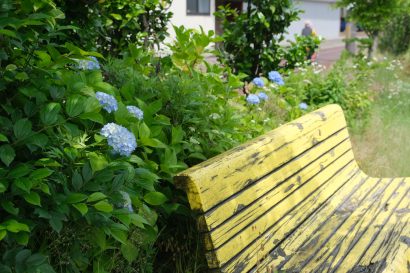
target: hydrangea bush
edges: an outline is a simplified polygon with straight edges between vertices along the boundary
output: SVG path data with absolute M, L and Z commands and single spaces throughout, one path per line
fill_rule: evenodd
M 180 138 L 175 136 L 177 130 L 170 123 L 168 118 L 157 113 L 161 106 L 159 100 L 145 103 L 134 94 L 123 94 L 121 87 L 110 84 L 103 79 L 101 65 L 92 56 L 103 58 L 100 54 L 81 50 L 68 42 L 63 46 L 56 46 L 52 39 L 59 35 L 57 21 L 64 16 L 51 1 L 43 0 L 39 6 L 32 1 L 25 1 L 24 8 L 21 3 L 6 1 L 0 10 L 0 26 L 9 34 L 0 38 L 0 95 L 3 99 L 0 114 L 0 264 L 0 272 L 34 273 L 41 272 L 129 272 L 138 268 L 144 272 L 152 272 L 153 254 L 151 248 L 158 235 L 157 219 L 159 206 L 166 206 L 167 196 L 157 190 L 158 174 L 168 175 L 184 168 L 184 164 L 176 160 L 171 143 L 179 145 Z M 37 43 L 31 39 L 34 30 L 39 35 Z M 29 25 L 16 31 L 17 25 Z M 170 210 L 175 209 L 173 202 L 169 201 Z

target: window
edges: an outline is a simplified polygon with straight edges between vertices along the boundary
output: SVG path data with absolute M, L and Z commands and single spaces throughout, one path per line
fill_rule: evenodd
M 187 14 L 190 15 L 210 15 L 210 0 L 187 0 Z

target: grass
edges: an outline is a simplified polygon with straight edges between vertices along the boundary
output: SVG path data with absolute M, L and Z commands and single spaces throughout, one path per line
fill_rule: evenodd
M 375 92 L 379 92 L 377 99 L 373 105 L 369 119 L 365 128 L 358 131 L 352 130 L 353 150 L 361 168 L 368 174 L 372 176 L 383 177 L 397 177 L 410 176 L 410 81 L 406 81 L 407 75 L 398 76 L 393 71 L 385 70 L 379 71 L 380 75 L 374 85 Z

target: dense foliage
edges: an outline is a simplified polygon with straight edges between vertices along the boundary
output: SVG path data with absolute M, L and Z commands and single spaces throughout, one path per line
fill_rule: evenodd
M 390 20 L 395 17 L 396 11 L 400 8 L 401 0 L 372 0 L 368 1 L 356 0 L 338 0 L 337 5 L 348 9 L 348 19 L 360 25 L 360 26 L 370 39 L 368 43 L 368 56 L 371 57 L 373 52 L 378 47 L 378 39 L 381 32 L 386 30 L 386 27 Z
M 118 55 L 131 43 L 142 45 L 146 48 L 159 47 L 159 43 L 163 41 L 167 35 L 167 25 L 172 15 L 168 10 L 172 0 L 148 0 L 140 1 L 128 0 L 98 1 L 56 0 L 56 2 L 66 14 L 66 24 L 72 25 L 73 29 L 68 34 L 71 40 L 83 48 L 90 50 L 96 50 L 103 54 Z
M 281 48 L 280 44 L 284 39 L 284 33 L 291 23 L 297 19 L 299 11 L 295 10 L 293 6 L 293 1 L 289 0 L 257 0 L 248 2 L 247 12 L 242 12 L 228 7 L 221 7 L 215 15 L 222 19 L 223 32 L 222 36 L 224 41 L 221 50 L 221 60 L 229 66 L 233 68 L 235 72 L 241 72 L 251 76 L 255 76 L 265 71 L 269 71 L 277 69 L 282 59 L 282 54 L 279 54 Z
M 406 1 L 402 5 L 401 9 L 397 11 L 395 15 L 391 18 L 382 31 L 380 41 L 380 49 L 387 52 L 392 54 L 397 55 L 403 54 L 407 52 L 410 46 L 410 4 Z

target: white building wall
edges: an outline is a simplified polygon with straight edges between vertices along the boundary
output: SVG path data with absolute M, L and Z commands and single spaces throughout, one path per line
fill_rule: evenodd
M 304 1 L 295 1 L 296 7 L 304 11 L 304 13 L 299 14 L 300 20 L 292 23 L 288 30 L 289 33 L 286 36 L 287 40 L 293 38 L 294 34 L 300 34 L 304 26 L 304 22 L 307 20 L 311 21 L 315 30 L 317 34 L 328 40 L 335 39 L 339 38 L 340 24 L 340 9 L 335 8 L 331 5 L 336 1 L 327 0 L 329 1 L 323 0 L 310 1 L 306 0 Z
M 292 39 L 295 34 L 300 34 L 306 20 L 311 21 L 317 34 L 328 40 L 339 38 L 340 18 L 340 9 L 335 8 L 331 5 L 337 1 L 333 0 L 295 0 L 295 5 L 304 12 L 299 15 L 300 20 L 292 23 L 288 30 L 288 34 L 286 34 L 286 39 Z M 199 29 L 201 25 L 204 31 L 213 30 L 215 31 L 215 18 L 213 14 L 215 11 L 215 0 L 210 0 L 211 10 L 210 15 L 186 15 L 186 0 L 173 0 L 170 10 L 173 14 L 168 27 L 168 31 L 170 36 L 165 42 L 170 42 L 175 36 L 172 25 L 178 26 L 183 25 L 187 28 L 190 28 Z M 244 8 L 246 11 L 246 1 L 244 4 Z
M 170 35 L 171 39 L 175 37 L 175 33 L 173 29 L 172 25 L 179 26 L 183 25 L 187 28 L 190 28 L 199 29 L 201 25 L 205 32 L 211 30 L 215 31 L 215 17 L 212 15 L 215 11 L 215 0 L 210 0 L 210 15 L 187 15 L 186 10 L 187 12 L 187 0 L 173 0 L 170 10 L 173 14 L 168 27 L 168 31 Z

